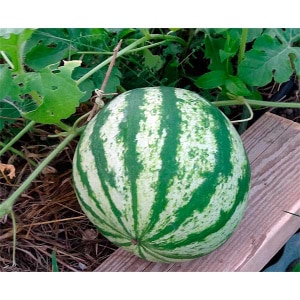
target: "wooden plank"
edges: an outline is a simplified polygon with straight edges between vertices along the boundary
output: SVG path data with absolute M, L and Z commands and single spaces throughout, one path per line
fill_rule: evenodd
M 242 137 L 251 164 L 252 180 L 249 201 L 244 218 L 235 232 L 227 242 L 210 254 L 188 262 L 167 264 L 163 263 L 152 263 L 139 258 L 123 250 L 119 249 L 100 265 L 95 271 L 177 271 L 260 271 L 265 265 L 300 227 L 300 218 L 289 214 L 284 211 L 300 214 L 300 124 L 293 122 L 267 112 L 245 132 Z

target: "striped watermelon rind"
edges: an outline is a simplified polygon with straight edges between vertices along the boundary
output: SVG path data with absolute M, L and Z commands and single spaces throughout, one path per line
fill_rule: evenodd
M 211 252 L 221 245 L 231 236 L 243 217 L 250 187 L 250 169 L 249 162 L 240 138 L 234 127 L 223 113 L 196 93 L 182 89 L 167 87 L 153 87 L 131 90 L 118 96 L 102 109 L 98 115 L 88 124 L 80 139 L 74 158 L 73 169 L 73 178 L 76 194 L 83 211 L 104 236 L 115 244 L 149 261 L 164 262 L 177 262 L 193 259 Z

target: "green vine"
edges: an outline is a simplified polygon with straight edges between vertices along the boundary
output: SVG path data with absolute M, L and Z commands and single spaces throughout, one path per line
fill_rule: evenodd
M 18 197 L 28 188 L 31 183 L 42 171 L 73 139 L 79 134 L 80 134 L 82 130 L 78 130 L 70 132 L 69 131 L 69 135 L 50 153 L 37 167 L 21 185 L 9 198 L 0 204 L 0 218 L 7 214 L 8 214 L 12 211 L 13 207 L 14 204 Z
M 285 108 L 300 108 L 300 103 L 288 102 L 279 102 L 265 101 L 257 100 L 247 99 L 243 97 L 237 97 L 236 99 L 232 100 L 217 101 L 211 102 L 218 107 L 227 106 L 239 105 L 243 105 L 245 104 L 245 100 L 249 105 L 254 106 L 268 107 Z
M 36 123 L 35 121 L 30 121 L 22 130 L 3 147 L 0 151 L 0 157 L 16 142 L 25 134 L 33 128 Z
M 244 58 L 245 54 L 246 44 L 248 32 L 248 29 L 247 28 L 243 28 L 242 31 L 240 45 L 238 56 L 238 66 L 241 63 Z
M 131 51 L 138 51 L 137 45 L 138 46 L 152 39 L 154 40 L 157 39 L 162 39 L 165 41 L 164 42 L 168 40 L 185 44 L 185 41 L 184 41 L 180 38 L 173 36 L 169 35 L 157 34 L 149 34 L 139 39 L 132 43 L 128 46 L 119 51 L 116 57 L 118 58 L 119 57 L 124 55 Z M 77 81 L 77 85 L 79 85 L 84 81 L 90 77 L 99 70 L 110 63 L 112 59 L 112 56 L 111 56 L 95 67 L 79 79 Z M 145 48 L 141 47 L 140 49 L 141 51 Z

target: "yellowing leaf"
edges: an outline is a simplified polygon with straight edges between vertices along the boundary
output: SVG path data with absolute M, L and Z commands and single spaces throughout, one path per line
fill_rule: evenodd
M 6 164 L 0 163 L 0 172 L 3 174 L 5 174 L 5 171 L 8 171 L 9 172 L 7 176 L 11 179 L 13 179 L 15 176 L 15 168 L 14 166 L 10 164 Z

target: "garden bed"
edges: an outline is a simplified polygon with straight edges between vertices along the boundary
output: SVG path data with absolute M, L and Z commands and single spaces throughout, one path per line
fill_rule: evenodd
M 16 266 L 12 266 L 12 224 L 9 218 L 2 219 L 1 228 L 0 267 L 2 271 L 51 271 L 53 267 L 53 252 L 58 263 L 59 271 L 97 271 L 169 270 L 202 271 L 213 270 L 261 270 L 300 226 L 300 219 L 286 212 L 299 213 L 299 185 L 295 184 L 298 179 L 299 169 L 300 126 L 294 122 L 267 113 L 243 134 L 243 138 L 252 166 L 252 191 L 246 215 L 241 225 L 230 241 L 211 254 L 193 262 L 171 265 L 148 263 L 118 249 L 98 233 L 81 211 L 72 186 L 71 175 L 72 157 L 77 142 L 71 143 L 60 155 L 40 178 L 34 182 L 29 190 L 22 194 L 15 207 L 15 212 L 17 220 L 17 245 Z M 29 166 L 16 156 L 10 155 L 10 161 L 19 167 L 17 171 L 20 180 L 30 172 Z M 42 154 L 41 146 L 30 147 L 28 143 L 27 156 L 41 158 Z M 32 138 L 43 140 L 46 133 L 43 129 L 37 127 Z M 9 183 L 2 184 L 1 196 L 5 197 L 12 188 Z M 52 148 L 49 144 L 45 149 Z
M 0 80 L 1 88 L 0 107 L 0 150 L 30 124 L 34 124 L 18 141 L 1 156 L 1 162 L 15 167 L 15 176 L 10 175 L 9 171 L 0 172 L 0 204 L 10 197 L 35 170 L 40 163 L 46 159 L 69 137 L 72 125 L 78 135 L 84 124 L 83 117 L 92 109 L 93 103 L 106 76 L 107 66 L 117 52 L 115 48 L 119 41 L 123 40 L 119 55 L 105 88 L 106 93 L 116 92 L 120 93 L 133 88 L 162 85 L 186 88 L 200 94 L 221 108 L 231 120 L 252 119 L 247 122 L 237 123 L 236 127 L 240 134 L 252 125 L 244 134 L 245 146 L 250 152 L 250 159 L 259 184 L 252 189 L 252 194 L 259 185 L 261 193 L 271 193 L 277 189 L 270 189 L 281 174 L 288 171 L 287 177 L 295 174 L 299 157 L 289 145 L 293 145 L 291 136 L 300 121 L 299 99 L 298 65 L 291 60 L 299 59 L 297 49 L 300 42 L 300 31 L 296 29 L 173 29 L 55 29 L 2 30 L 0 37 Z M 131 268 L 132 258 L 118 249 L 99 233 L 82 212 L 75 195 L 72 183 L 72 160 L 79 137 L 73 137 L 61 147 L 58 154 L 19 196 L 13 206 L 16 223 L 16 266 L 13 262 L 14 250 L 14 236 L 12 215 L 1 212 L 0 225 L 0 271 L 85 271 L 110 269 L 112 260 L 118 270 Z M 273 204 L 280 202 L 269 202 L 270 207 L 257 207 L 258 211 L 252 211 L 252 215 L 265 213 L 265 219 L 284 221 L 276 230 L 286 225 L 286 231 L 259 264 L 252 263 L 258 271 L 284 243 L 292 233 L 290 222 L 299 222 L 300 218 L 286 213 L 279 215 L 271 210 Z M 268 240 L 266 229 L 259 237 L 248 240 L 245 251 L 254 251 L 253 247 L 263 253 Z M 286 186 L 285 194 L 299 187 L 286 177 L 278 183 L 280 187 Z M 128 264 L 118 269 L 119 253 L 128 257 Z M 275 169 L 271 164 L 264 165 L 269 155 L 275 164 L 280 163 L 280 168 Z M 260 185 L 259 178 L 267 174 L 270 185 Z M 263 108 L 267 101 L 272 101 L 274 106 L 284 106 L 280 108 Z M 251 265 L 250 261 L 235 269 L 244 270 Z M 282 202 L 279 207 L 297 213 L 293 206 L 282 207 Z M 264 149 L 255 160 L 251 155 Z M 113 96 L 107 95 L 102 99 L 107 103 Z M 257 76 L 257 70 L 263 68 L 262 76 Z M 288 203 L 297 205 L 293 196 Z M 255 116 L 249 118 L 253 108 Z M 284 118 L 273 116 L 270 111 Z M 282 194 L 282 199 L 289 201 L 286 196 Z M 259 61 L 257 69 L 252 67 Z M 293 104 L 293 108 L 283 107 Z M 142 270 L 151 269 L 153 265 Z M 201 267 L 190 267 L 197 270 Z

